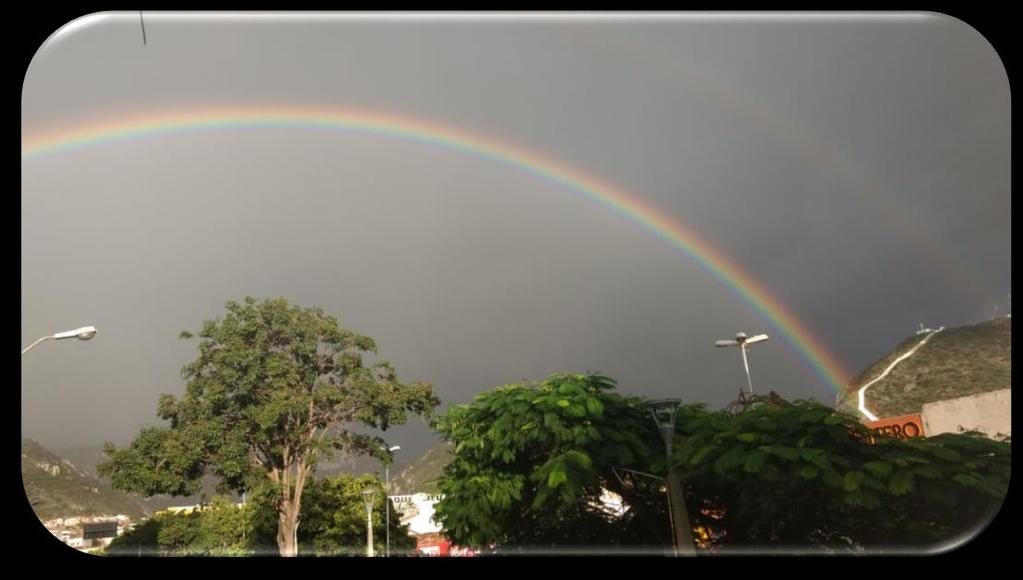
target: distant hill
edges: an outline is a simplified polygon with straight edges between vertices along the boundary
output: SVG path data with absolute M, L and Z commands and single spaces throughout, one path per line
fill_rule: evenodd
M 216 491 L 217 478 L 208 476 L 203 482 L 202 493 L 192 496 L 180 496 L 158 495 L 147 498 L 130 496 L 142 506 L 146 514 L 150 515 L 171 506 L 195 505 L 203 501 L 204 496 L 207 501 L 215 495 L 225 495 Z M 106 458 L 100 445 L 93 446 L 80 446 L 55 449 L 56 453 L 70 461 L 83 472 L 92 477 L 99 479 L 95 467 Z M 225 494 L 234 501 L 239 501 L 241 497 L 236 494 Z M 108 484 L 107 480 L 101 480 Z
M 362 474 L 367 473 L 378 474 L 382 479 L 384 476 L 384 467 L 383 463 L 372 457 L 360 456 L 345 456 L 340 454 L 328 460 L 321 461 L 317 466 L 316 473 L 316 477 L 323 477 L 335 475 L 342 473 L 351 474 Z M 392 466 L 392 476 L 395 471 Z
M 451 448 L 450 444 L 443 443 L 430 449 L 420 457 L 399 471 L 391 468 L 391 481 L 394 494 L 429 493 L 437 491 L 435 480 L 439 478 L 445 465 L 451 460 Z M 374 458 L 338 456 L 319 465 L 316 471 L 316 477 L 325 477 L 342 473 L 356 474 L 373 473 L 383 477 L 384 469 L 382 464 Z M 72 459 L 76 466 L 80 463 L 83 471 L 92 477 L 96 477 L 95 466 L 104 459 L 101 447 L 96 446 L 61 449 L 61 455 Z M 199 504 L 200 496 L 179 497 L 165 496 L 156 496 L 152 498 L 137 500 L 149 514 L 169 506 Z M 204 488 L 207 498 L 215 494 L 213 478 L 209 478 Z
M 108 484 L 79 468 L 72 462 L 56 455 L 35 441 L 22 438 L 22 479 L 29 502 L 39 518 L 44 521 L 60 517 L 113 515 L 126 514 L 137 520 L 145 511 L 141 502 L 131 496 L 112 489 Z
M 451 460 L 451 444 L 443 443 L 427 451 L 422 457 L 421 457 L 400 472 L 397 476 L 392 478 L 392 484 L 395 494 L 432 493 L 437 491 L 436 481 L 442 473 L 444 467 Z
M 317 466 L 316 477 L 325 477 L 345 473 L 352 474 L 373 473 L 383 477 L 384 469 L 383 465 L 375 459 L 367 457 L 349 457 L 339 455 Z M 223 495 L 216 491 L 217 478 L 209 476 L 204 481 L 202 494 L 191 496 L 179 496 L 159 495 L 148 498 L 135 498 L 142 506 L 148 515 L 171 506 L 194 505 L 201 502 L 204 494 L 207 500 L 216 495 Z M 93 478 L 98 478 L 96 466 L 105 459 L 102 446 L 81 446 L 62 448 L 56 451 L 62 458 L 67 459 L 83 472 Z M 232 493 L 227 495 L 234 501 L 240 501 L 240 496 Z M 396 471 L 392 468 L 392 474 Z
M 1002 317 L 975 325 L 945 329 L 937 333 L 913 355 L 899 363 L 885 378 L 871 385 L 865 393 L 866 407 L 880 418 L 921 412 L 923 404 L 1008 388 L 1011 388 L 1011 317 Z M 925 335 L 913 335 L 902 341 L 893 351 L 870 366 L 850 383 L 847 391 L 838 398 L 838 408 L 857 414 L 857 392 L 864 385 L 879 375 L 897 358 L 914 347 L 923 339 Z

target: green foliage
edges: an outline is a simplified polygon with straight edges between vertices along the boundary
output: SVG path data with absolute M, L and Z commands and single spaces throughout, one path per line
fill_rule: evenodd
M 236 556 L 250 554 L 254 549 L 252 542 L 255 512 L 252 504 L 236 506 L 224 498 L 218 496 L 207 506 L 200 510 L 189 513 L 161 512 L 113 540 L 107 550 L 108 555 L 215 556 Z
M 447 534 L 457 545 L 484 546 L 493 543 L 527 545 L 660 542 L 670 531 L 665 525 L 649 525 L 651 518 L 641 519 L 637 512 L 653 510 L 664 516 L 663 501 L 641 502 L 642 508 L 617 518 L 605 512 L 599 498 L 605 488 L 626 495 L 652 495 L 649 484 L 626 490 L 612 472 L 613 467 L 647 466 L 661 447 L 648 414 L 638 407 L 638 401 L 612 393 L 614 381 L 598 375 L 557 374 L 538 384 L 511 384 L 477 396 L 471 405 L 453 406 L 434 425 L 445 440 L 454 444 L 453 457 L 444 470 L 438 489 L 445 495 L 435 508 Z
M 170 395 L 161 395 L 157 414 L 169 426 L 144 428 L 127 449 L 105 445 L 108 460 L 97 467 L 100 474 L 109 478 L 116 488 L 147 496 L 155 494 L 189 495 L 199 491 L 204 474 L 218 476 L 222 490 L 249 491 L 269 482 L 277 494 L 281 551 L 294 553 L 302 491 L 317 462 L 337 452 L 368 455 L 388 460 L 379 438 L 350 431 L 352 425 L 383 429 L 406 422 L 408 414 L 427 416 L 439 402 L 428 382 L 402 383 L 388 361 L 369 362 L 367 355 L 377 352 L 373 339 L 343 328 L 335 318 L 318 309 L 293 306 L 283 298 L 259 301 L 249 297 L 242 303 L 228 302 L 226 316 L 204 322 L 199 333 L 182 332 L 184 338 L 198 337 L 198 359 L 184 367 L 181 374 L 188 381 L 186 393 L 180 400 Z
M 1008 489 L 1009 445 L 974 434 L 951 435 L 903 440 L 881 437 L 869 445 L 870 432 L 853 417 L 808 400 L 777 405 L 762 404 L 735 414 L 707 411 L 699 407 L 684 407 L 678 414 L 674 461 L 688 483 L 695 523 L 716 532 L 722 545 L 817 545 L 831 548 L 904 545 L 931 546 L 975 528 L 996 512 Z
M 679 407 L 671 462 L 684 481 L 687 509 L 702 546 L 707 549 L 775 545 L 857 550 L 874 546 L 926 546 L 939 544 L 981 526 L 997 512 L 1008 487 L 1009 444 L 972 433 L 903 440 L 881 437 L 871 444 L 871 432 L 854 418 L 812 401 L 784 402 L 781 398 L 734 413 L 707 410 L 702 404 Z M 447 534 L 457 543 L 470 546 L 663 545 L 671 541 L 661 486 L 645 477 L 617 478 L 611 468 L 628 468 L 654 474 L 666 473 L 663 445 L 642 400 L 615 395 L 611 378 L 587 375 L 555 375 L 540 384 L 504 386 L 477 396 L 473 403 L 450 408 L 434 425 L 455 450 L 438 486 L 445 496 L 436 509 Z M 619 494 L 630 509 L 617 519 L 596 508 L 602 488 Z
M 266 486 L 256 491 L 251 501 L 239 507 L 222 497 L 216 497 L 208 506 L 188 514 L 162 512 L 114 540 L 106 551 L 109 555 L 218 556 L 260 555 L 276 552 L 276 516 L 273 495 Z M 360 493 L 367 485 L 382 488 L 383 482 L 369 474 L 360 476 L 346 475 L 313 480 L 303 497 L 302 522 L 299 539 L 304 555 L 364 555 L 366 543 L 366 510 Z M 392 507 L 390 517 L 391 555 L 396 556 L 409 554 L 416 544 Z M 374 541 L 378 554 L 384 551 L 386 515 L 383 496 L 379 495 L 373 509 Z
M 367 474 L 360 476 L 343 475 L 314 481 L 303 500 L 303 525 L 298 536 L 305 553 L 336 555 L 341 554 L 360 555 L 365 554 L 366 534 L 366 511 L 361 492 L 368 487 L 383 490 L 383 482 L 375 476 Z M 415 547 L 415 540 L 409 534 L 408 525 L 400 525 L 400 516 L 391 505 L 390 511 L 390 540 L 392 556 L 411 553 Z M 385 531 L 387 519 L 383 491 L 376 495 L 373 511 L 374 543 L 377 554 L 383 554 L 385 547 Z

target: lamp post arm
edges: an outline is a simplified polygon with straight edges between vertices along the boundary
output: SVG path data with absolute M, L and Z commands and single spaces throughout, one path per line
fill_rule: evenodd
M 52 339 L 53 338 L 52 334 L 38 339 L 20 353 L 23 355 L 36 346 L 40 343 L 48 339 Z

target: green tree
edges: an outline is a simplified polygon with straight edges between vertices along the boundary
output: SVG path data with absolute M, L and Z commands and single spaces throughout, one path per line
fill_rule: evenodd
M 401 383 L 393 366 L 384 360 L 369 365 L 364 356 L 377 351 L 373 339 L 344 328 L 321 309 L 296 307 L 283 298 L 259 301 L 248 296 L 242 303 L 228 301 L 226 316 L 205 322 L 199 332 L 199 357 L 181 371 L 188 383 L 185 395 L 179 400 L 170 395 L 161 395 L 157 415 L 170 426 L 143 428 L 127 449 L 106 444 L 107 460 L 97 468 L 116 488 L 148 496 L 155 494 L 191 495 L 199 491 L 202 477 L 209 472 L 219 478 L 222 490 L 251 491 L 268 482 L 273 491 L 277 522 L 276 542 L 281 556 L 296 556 L 303 492 L 319 460 L 337 451 L 386 458 L 379 438 L 351 431 L 353 425 L 382 429 L 405 422 L 409 413 L 427 417 L 439 402 L 428 382 Z M 185 331 L 182 338 L 193 338 L 193 333 Z
M 235 556 L 250 553 L 254 519 L 253 505 L 236 506 L 223 496 L 216 496 L 209 504 L 189 513 L 162 512 L 139 524 L 133 529 L 114 539 L 105 551 L 110 555 L 117 555 L 212 556 Z
M 109 555 L 151 556 L 159 554 L 159 532 L 162 524 L 156 519 L 160 516 L 155 516 L 136 523 L 133 528 L 114 538 L 102 554 Z
M 383 491 L 384 482 L 374 475 L 365 474 L 360 476 L 343 475 L 315 480 L 308 490 L 308 509 L 304 509 L 303 524 L 299 539 L 303 549 L 317 554 L 340 555 L 361 555 L 365 553 L 367 520 L 362 491 L 370 486 Z M 392 555 L 406 554 L 415 548 L 415 540 L 409 534 L 408 526 L 400 523 L 400 514 L 390 505 L 390 542 Z M 383 554 L 387 520 L 384 495 L 381 491 L 376 494 L 372 517 L 376 554 Z
M 663 447 L 648 413 L 641 408 L 641 400 L 613 394 L 614 381 L 601 375 L 557 374 L 540 383 L 507 385 L 477 396 L 472 404 L 453 406 L 434 425 L 444 439 L 454 444 L 451 461 L 446 465 L 438 487 L 444 498 L 435 507 L 446 534 L 457 544 L 479 547 L 495 543 L 505 546 L 561 546 L 607 544 L 656 544 L 671 540 L 663 498 L 659 500 L 656 485 L 623 486 L 615 470 L 619 468 L 648 469 L 659 462 L 663 466 Z M 616 514 L 601 501 L 607 490 L 631 498 L 626 514 Z
M 234 505 L 222 496 L 215 497 L 209 505 L 187 514 L 162 512 L 115 539 L 107 549 L 109 555 L 133 556 L 137 554 L 173 556 L 233 556 L 266 553 L 270 550 L 277 551 L 275 495 L 268 486 L 254 492 L 250 501 L 243 505 Z M 383 487 L 383 481 L 371 474 L 357 475 L 342 474 L 331 478 L 310 478 L 302 503 L 302 523 L 298 539 L 303 555 L 364 555 L 366 540 L 366 514 L 361 492 L 367 486 Z M 406 554 L 416 545 L 406 525 L 402 525 L 392 508 L 390 523 L 392 555 Z M 385 506 L 380 495 L 373 509 L 374 536 L 379 547 L 385 535 Z
M 734 413 L 708 410 L 702 405 L 685 405 L 678 410 L 672 462 L 684 481 L 687 508 L 699 547 L 705 550 L 762 548 L 844 550 L 901 547 L 921 550 L 955 541 L 984 525 L 997 511 L 1006 493 L 1010 466 L 1009 444 L 973 434 L 951 434 L 907 440 L 876 437 L 853 417 L 812 401 L 789 402 L 773 397 Z M 445 495 L 436 508 L 447 534 L 458 544 L 481 547 L 496 543 L 505 547 L 628 545 L 665 546 L 671 542 L 663 485 L 635 472 L 662 475 L 667 472 L 662 443 L 642 399 L 622 397 L 611 392 L 615 383 L 606 377 L 561 374 L 534 385 L 510 385 L 479 395 L 471 404 L 453 407 L 435 421 L 435 428 L 455 448 L 438 486 Z M 624 515 L 609 514 L 598 508 L 603 489 L 618 494 L 628 508 Z
M 854 417 L 812 401 L 787 402 L 777 399 L 736 413 L 706 410 L 702 405 L 684 406 L 678 413 L 674 462 L 689 484 L 690 510 L 696 525 L 723 547 L 778 546 L 789 549 L 851 550 L 905 548 L 921 550 L 946 544 L 973 533 L 997 513 L 1007 491 L 1010 464 L 1010 444 L 971 433 L 902 440 L 891 437 L 876 437 Z

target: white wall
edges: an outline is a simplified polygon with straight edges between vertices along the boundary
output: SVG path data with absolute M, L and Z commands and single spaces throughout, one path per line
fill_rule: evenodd
M 1011 434 L 1011 389 L 1005 389 L 970 396 L 924 404 L 921 413 L 926 435 L 931 436 L 943 433 L 958 433 L 961 427 L 966 430 L 979 430 L 992 437 L 998 433 Z

